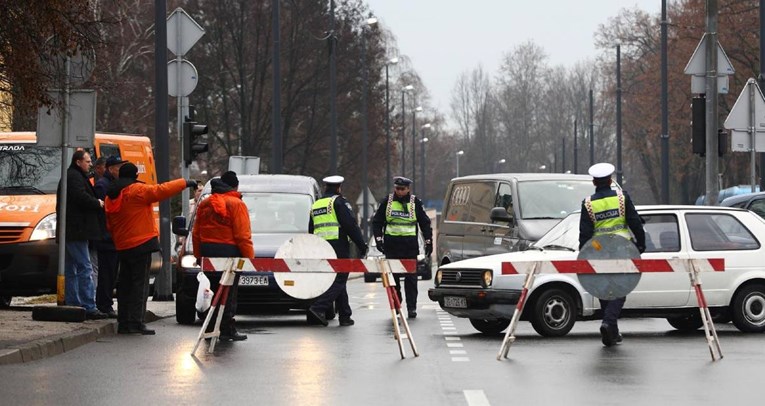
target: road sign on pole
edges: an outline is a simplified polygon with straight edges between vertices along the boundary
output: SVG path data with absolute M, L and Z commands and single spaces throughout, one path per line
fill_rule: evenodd
M 751 185 L 753 194 L 755 192 L 756 178 L 756 153 L 765 151 L 765 117 L 765 99 L 755 79 L 750 77 L 724 123 L 724 128 L 732 130 L 732 143 L 731 147 L 733 151 L 743 151 L 750 152 Z
M 180 66 L 177 60 L 173 60 L 168 63 L 168 95 L 175 97 L 184 97 L 189 95 L 195 88 L 198 82 L 198 74 L 194 65 L 186 60 L 181 60 Z M 180 71 L 180 79 L 178 76 Z M 180 84 L 180 92 L 178 89 Z
M 205 33 L 204 29 L 197 23 L 181 8 L 176 8 L 167 20 L 167 45 L 169 50 L 176 55 L 185 55 L 188 51 Z

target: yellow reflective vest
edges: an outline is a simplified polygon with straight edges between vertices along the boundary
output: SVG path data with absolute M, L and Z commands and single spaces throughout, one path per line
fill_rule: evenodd
M 593 200 L 589 196 L 585 200 L 585 207 L 594 226 L 594 236 L 600 235 L 611 234 L 619 235 L 627 239 L 631 238 L 626 218 L 625 198 L 621 190 L 617 190 L 617 195 Z
M 415 209 L 415 196 L 410 194 L 410 201 L 405 205 L 398 201 L 394 201 L 394 194 L 388 195 L 388 202 L 386 208 L 386 218 L 385 235 L 396 237 L 415 237 L 417 230 L 417 219 Z
M 338 240 L 339 238 L 340 225 L 334 208 L 334 203 L 337 196 L 318 199 L 312 206 L 312 212 L 311 212 L 314 228 L 314 234 L 317 235 L 326 240 Z

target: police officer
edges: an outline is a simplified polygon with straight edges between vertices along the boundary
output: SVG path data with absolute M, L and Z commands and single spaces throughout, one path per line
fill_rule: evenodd
M 192 233 L 193 252 L 198 261 L 202 257 L 239 257 L 254 258 L 255 254 L 251 237 L 251 226 L 248 208 L 242 199 L 242 195 L 238 191 L 239 181 L 237 175 L 234 171 L 227 171 L 218 178 L 210 180 L 212 194 L 206 199 L 200 202 L 197 209 L 196 220 Z M 241 341 L 247 339 L 247 335 L 239 333 L 236 328 L 234 317 L 236 313 L 238 288 L 242 272 L 235 272 L 235 276 L 226 302 L 220 328 L 220 339 L 230 341 Z M 222 273 L 216 272 L 210 275 L 211 288 L 217 291 Z M 218 308 L 216 309 L 211 320 L 216 320 Z M 208 327 L 209 332 L 215 327 Z
M 341 189 L 344 178 L 340 176 L 330 176 L 323 179 L 325 186 L 323 197 L 313 204 L 309 225 L 309 232 L 325 239 L 333 248 L 338 258 L 350 258 L 350 248 L 349 239 L 355 243 L 362 259 L 367 250 L 367 245 L 364 240 L 360 229 L 354 218 L 350 204 L 341 196 Z M 309 323 L 327 326 L 328 322 L 325 316 L 334 301 L 337 307 L 340 326 L 353 326 L 354 322 L 346 288 L 348 273 L 338 273 L 333 283 L 327 291 L 318 297 L 308 310 Z
M 581 249 L 593 236 L 609 234 L 615 234 L 630 240 L 633 235 L 634 241 L 640 253 L 645 252 L 645 235 L 640 218 L 629 196 L 620 190 L 612 190 L 610 186 L 612 182 L 611 176 L 615 169 L 611 163 L 599 163 L 590 167 L 588 172 L 593 178 L 593 184 L 596 188 L 596 192 L 582 202 L 580 218 L 579 248 Z M 619 331 L 617 322 L 626 299 L 622 297 L 611 300 L 600 299 L 600 305 L 603 310 L 603 320 L 600 328 L 600 332 L 603 344 L 608 347 L 622 342 L 622 337 Z
M 417 259 L 419 252 L 417 229 L 418 223 L 425 242 L 425 255 L 429 257 L 432 253 L 432 232 L 430 219 L 424 211 L 422 201 L 410 192 L 411 180 L 400 176 L 393 179 L 394 187 L 394 192 L 382 199 L 373 219 L 373 231 L 377 248 L 387 259 Z M 409 318 L 417 318 L 417 274 L 410 274 L 405 276 L 405 282 L 406 304 Z M 401 293 L 399 276 L 394 277 L 398 297 L 401 301 Z

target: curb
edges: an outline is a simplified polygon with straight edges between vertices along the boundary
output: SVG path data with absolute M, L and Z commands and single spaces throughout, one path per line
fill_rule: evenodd
M 8 348 L 0 349 L 0 365 L 6 365 L 34 361 L 58 355 L 69 351 L 104 337 L 116 335 L 117 329 L 117 320 L 105 321 L 83 326 L 73 331 L 48 337 L 17 345 Z M 161 319 L 162 317 L 158 316 L 153 312 L 148 309 L 144 318 L 147 323 Z

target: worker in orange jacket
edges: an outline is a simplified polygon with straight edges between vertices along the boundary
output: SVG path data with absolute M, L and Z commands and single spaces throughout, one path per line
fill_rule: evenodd
M 120 263 L 118 298 L 118 334 L 131 334 L 154 335 L 154 330 L 147 329 L 144 323 L 144 317 L 149 288 L 149 272 L 152 252 L 159 251 L 158 230 L 154 217 L 152 204 L 171 197 L 181 192 L 187 187 L 196 187 L 196 182 L 192 180 L 177 179 L 157 185 L 147 185 L 137 180 L 139 169 L 132 163 L 126 163 L 119 169 L 119 177 L 108 190 L 105 205 L 107 225 L 117 251 Z
M 196 215 L 192 233 L 193 252 L 198 261 L 202 257 L 240 257 L 253 258 L 255 254 L 251 238 L 251 226 L 248 208 L 242 200 L 242 196 L 238 191 L 239 182 L 236 173 L 232 171 L 227 171 L 219 178 L 210 181 L 212 193 L 208 198 L 201 201 L 196 209 Z M 234 280 L 229 293 L 220 327 L 220 339 L 231 341 L 239 341 L 247 339 L 246 335 L 237 332 L 234 317 L 236 313 L 237 301 L 237 292 L 241 273 L 236 271 Z M 216 291 L 219 284 L 221 273 L 210 273 L 209 278 Z M 217 308 L 212 319 L 217 318 Z

